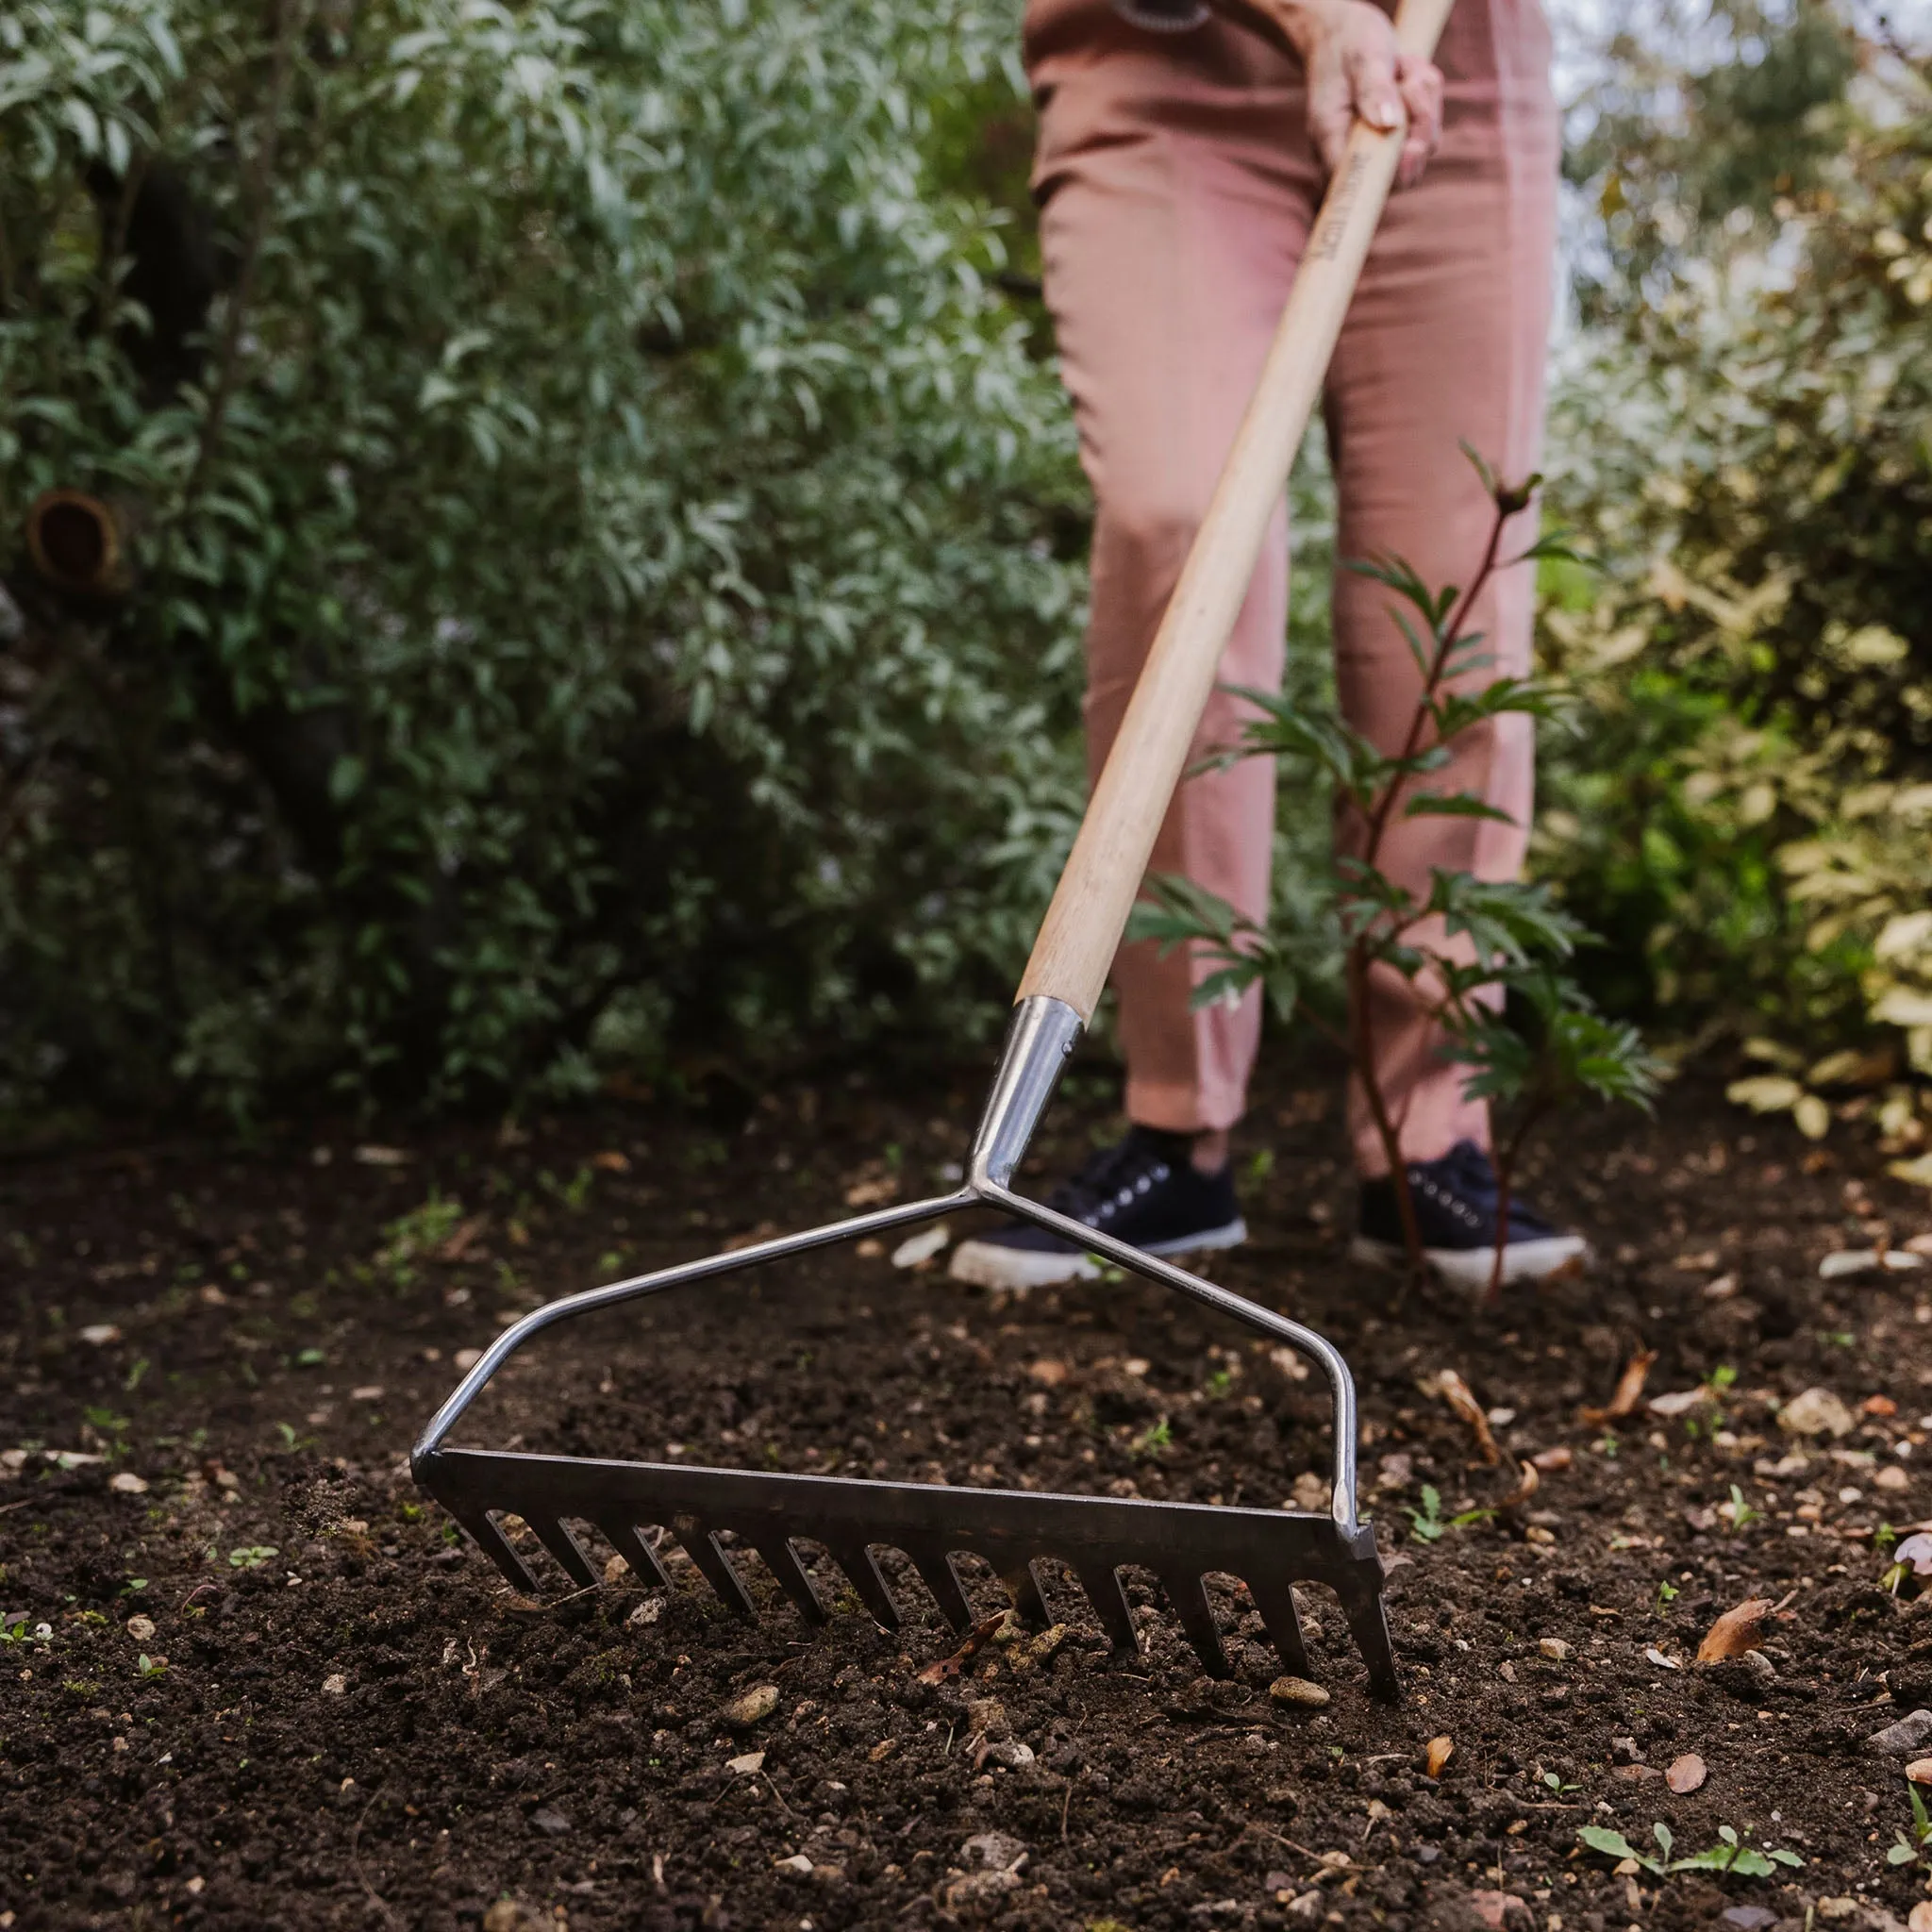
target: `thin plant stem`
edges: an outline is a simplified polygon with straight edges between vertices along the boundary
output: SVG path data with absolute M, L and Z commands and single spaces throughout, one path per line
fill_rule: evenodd
M 1369 999 L 1373 968 L 1372 929 L 1366 929 L 1350 943 L 1346 971 L 1351 1005 L 1356 1070 L 1389 1165 L 1410 1270 L 1419 1278 L 1424 1260 L 1414 1203 L 1399 1138 L 1375 1068 L 1374 1026 Z M 1511 514 L 1499 507 L 1491 524 L 1479 568 L 1436 636 L 1436 643 L 1401 751 L 1400 763 L 1407 764 L 1422 752 L 1434 700 L 1446 675 L 1449 658 L 1469 614 L 1497 567 L 1504 526 Z M 1379 854 L 1407 775 L 1399 771 L 1387 784 L 1369 814 L 1361 861 L 1364 871 L 1378 870 Z

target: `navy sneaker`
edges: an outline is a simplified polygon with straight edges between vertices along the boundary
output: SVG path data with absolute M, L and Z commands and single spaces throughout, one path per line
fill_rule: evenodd
M 1121 1143 L 1096 1154 L 1075 1178 L 1053 1191 L 1046 1204 L 1063 1214 L 1155 1256 L 1235 1247 L 1247 1238 L 1228 1169 L 1208 1176 L 1192 1166 L 1188 1136 L 1134 1126 Z M 953 1254 L 949 1272 L 954 1278 L 989 1288 L 1014 1291 L 1098 1275 L 1100 1268 L 1086 1251 L 1029 1223 L 1012 1223 L 999 1231 L 960 1243 Z
M 1467 1140 L 1435 1161 L 1410 1164 L 1407 1170 L 1422 1242 L 1428 1262 L 1448 1281 L 1466 1288 L 1485 1289 L 1492 1279 L 1497 1234 L 1498 1186 L 1490 1155 Z M 1502 1273 L 1504 1282 L 1541 1279 L 1588 1258 L 1589 1245 L 1580 1236 L 1560 1233 L 1511 1195 Z M 1356 1258 L 1394 1266 L 1405 1265 L 1406 1252 L 1396 1190 L 1387 1176 L 1362 1183 L 1357 1234 L 1350 1249 Z

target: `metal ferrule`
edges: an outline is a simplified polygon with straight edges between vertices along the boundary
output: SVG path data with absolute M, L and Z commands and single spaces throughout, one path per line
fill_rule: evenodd
M 968 1171 L 970 1187 L 1007 1188 L 1025 1154 L 1034 1132 L 1084 1026 L 1076 1011 L 1062 1001 L 1042 994 L 1022 999 L 1014 1008 L 995 1075 L 973 1143 Z

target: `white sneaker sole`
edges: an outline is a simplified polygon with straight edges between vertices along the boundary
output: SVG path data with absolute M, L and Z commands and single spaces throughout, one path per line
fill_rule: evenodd
M 1579 1236 L 1555 1236 L 1512 1243 L 1504 1250 L 1503 1283 L 1545 1279 L 1574 1266 L 1587 1265 L 1591 1254 L 1588 1241 Z M 1491 1247 L 1470 1250 L 1424 1249 L 1425 1260 L 1446 1281 L 1457 1287 L 1478 1291 L 1487 1290 L 1494 1274 L 1495 1256 Z M 1351 1241 L 1350 1254 L 1354 1259 L 1390 1268 L 1402 1268 L 1407 1260 L 1403 1246 L 1357 1237 Z
M 1103 1267 L 1086 1253 L 1019 1249 L 990 1241 L 967 1241 L 955 1249 L 947 1271 L 953 1279 L 989 1289 L 1016 1291 L 1070 1281 L 1098 1278 Z M 1171 1241 L 1149 1244 L 1143 1252 L 1162 1257 L 1233 1248 L 1248 1239 L 1244 1221 L 1239 1218 L 1224 1226 Z

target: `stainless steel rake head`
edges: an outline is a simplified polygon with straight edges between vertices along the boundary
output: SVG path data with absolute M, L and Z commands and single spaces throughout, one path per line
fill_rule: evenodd
M 593 1524 L 645 1582 L 665 1579 L 640 1528 L 668 1528 L 726 1604 L 749 1613 L 752 1602 L 723 1539 L 727 1535 L 758 1552 L 808 1619 L 825 1615 L 793 1539 L 823 1543 L 880 1623 L 892 1627 L 899 1613 L 872 1553 L 882 1545 L 903 1550 L 957 1627 L 972 1617 L 953 1559 L 963 1552 L 990 1561 L 1025 1618 L 1046 1614 L 1037 1564 L 1053 1557 L 1070 1565 L 1117 1645 L 1131 1649 L 1136 1638 L 1117 1574 L 1130 1563 L 1155 1572 L 1208 1670 L 1226 1670 L 1203 1579 L 1219 1572 L 1244 1581 L 1288 1668 L 1307 1670 L 1291 1589 L 1299 1581 L 1334 1590 L 1379 1695 L 1398 1693 L 1373 1529 L 1355 1515 L 1356 1410 L 1352 1378 L 1339 1352 L 1313 1331 L 1012 1192 L 1009 1183 L 1074 1042 L 1094 1010 L 1174 788 L 1193 756 L 1193 738 L 1324 376 L 1398 163 L 1405 129 L 1377 130 L 1358 120 L 1327 191 L 1253 398 L 1126 709 L 1033 950 L 963 1186 L 957 1191 L 557 1300 L 507 1329 L 432 1419 L 412 1454 L 417 1482 L 448 1507 L 520 1591 L 537 1582 L 497 1525 L 500 1515 L 521 1516 L 578 1588 L 596 1578 L 570 1524 Z M 448 1449 L 444 1438 L 505 1359 L 538 1331 L 564 1319 L 847 1240 L 884 1233 L 980 1204 L 1032 1222 L 1127 1270 L 1174 1290 L 1312 1357 L 1327 1376 L 1334 1406 L 1333 1485 L 1327 1515 Z M 1451 0 L 1401 0 L 1394 29 L 1406 53 L 1429 58 Z
M 1399 1694 L 1373 1526 L 1356 1519 L 1356 1396 L 1347 1365 L 1329 1342 L 1303 1325 L 1014 1193 L 1008 1185 L 1082 1025 L 1076 1013 L 1057 999 L 1034 996 L 1020 1003 L 961 1188 L 947 1195 L 908 1203 L 559 1299 L 530 1313 L 498 1338 L 431 1421 L 411 1455 L 416 1482 L 444 1506 L 520 1592 L 541 1594 L 540 1579 L 506 1538 L 498 1519 L 512 1514 L 526 1524 L 575 1589 L 600 1581 L 573 1524 L 591 1524 L 646 1586 L 671 1583 L 643 1531 L 668 1530 L 727 1607 L 751 1617 L 755 1603 L 725 1540 L 757 1553 L 808 1621 L 824 1623 L 828 1611 L 794 1544 L 801 1538 L 824 1547 L 879 1624 L 896 1629 L 901 1613 L 874 1553 L 886 1547 L 904 1553 L 955 1629 L 964 1632 L 974 1619 L 955 1558 L 972 1554 L 993 1567 L 1023 1620 L 1041 1625 L 1050 1619 L 1040 1564 L 1053 1558 L 1071 1569 L 1118 1651 L 1139 1648 L 1119 1572 L 1129 1565 L 1154 1573 L 1207 1671 L 1223 1676 L 1228 1668 L 1204 1583 L 1213 1574 L 1243 1581 L 1288 1671 L 1305 1676 L 1310 1669 L 1295 1609 L 1294 1584 L 1326 1586 L 1338 1598 L 1379 1696 Z M 901 1228 L 974 1205 L 993 1206 L 1060 1234 L 1122 1268 L 1175 1290 L 1310 1357 L 1325 1373 L 1334 1405 L 1334 1472 L 1328 1514 L 463 1449 L 445 1446 L 446 1435 L 505 1360 L 541 1329 L 578 1315 L 835 1243 Z

